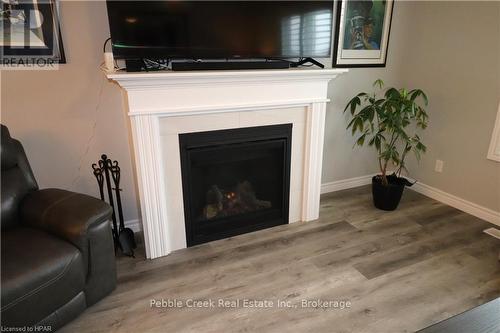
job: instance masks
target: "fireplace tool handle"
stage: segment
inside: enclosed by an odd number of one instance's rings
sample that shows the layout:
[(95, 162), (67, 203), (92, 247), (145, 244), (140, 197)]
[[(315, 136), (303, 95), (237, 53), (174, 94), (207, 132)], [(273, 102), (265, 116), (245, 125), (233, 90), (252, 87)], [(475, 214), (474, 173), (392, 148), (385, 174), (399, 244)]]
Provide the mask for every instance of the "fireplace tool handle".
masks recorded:
[(114, 187), (116, 198), (120, 225), (119, 228), (119, 243), (123, 253), (130, 256), (134, 257), (134, 251), (133, 251), (136, 247), (135, 237), (133, 231), (129, 228), (125, 228), (122, 207), (121, 201), (121, 197), (119, 185), (120, 181), (120, 168), (117, 161), (110, 163), (110, 168), (109, 168), (114, 183), (115, 189)]
[(101, 200), (104, 201), (104, 190), (103, 188), (104, 184), (104, 180), (101, 167), (96, 166), (98, 165), (94, 163), (92, 166), (94, 176), (95, 176), (98, 183), (99, 191)]
[(111, 162), (104, 153), (101, 157), (101, 160), (99, 160), (99, 165), (104, 172), (106, 183), (107, 190), (108, 194), (109, 203), (112, 208), (113, 233), (113, 235), (115, 242), (115, 246), (119, 244), (118, 239), (118, 228), (116, 219), (114, 203), (111, 186), (109, 172), (109, 165)]
[(110, 165), (109, 171), (110, 170), (113, 181), (115, 187), (113, 188), (115, 192), (116, 200), (118, 211), (118, 218), (120, 225), (119, 223), (120, 232), (124, 227), (124, 222), (122, 210), (121, 200), (120, 193), (121, 189), (119, 188), (120, 176), (120, 168), (117, 161), (113, 161)]

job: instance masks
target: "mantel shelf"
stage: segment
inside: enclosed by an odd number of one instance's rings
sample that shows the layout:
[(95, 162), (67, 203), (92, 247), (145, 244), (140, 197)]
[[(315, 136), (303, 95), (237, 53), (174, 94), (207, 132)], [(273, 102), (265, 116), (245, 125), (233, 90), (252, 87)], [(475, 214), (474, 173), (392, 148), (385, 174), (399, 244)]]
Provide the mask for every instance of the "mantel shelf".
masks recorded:
[(164, 71), (131, 73), (123, 71), (106, 73), (108, 78), (115, 81), (124, 88), (128, 89), (164, 86), (166, 85), (193, 84), (231, 83), (272, 81), (273, 82), (292, 80), (330, 80), (341, 74), (349, 71), (346, 69), (324, 69), (296, 68), (294, 69), (264, 70), (210, 71)]

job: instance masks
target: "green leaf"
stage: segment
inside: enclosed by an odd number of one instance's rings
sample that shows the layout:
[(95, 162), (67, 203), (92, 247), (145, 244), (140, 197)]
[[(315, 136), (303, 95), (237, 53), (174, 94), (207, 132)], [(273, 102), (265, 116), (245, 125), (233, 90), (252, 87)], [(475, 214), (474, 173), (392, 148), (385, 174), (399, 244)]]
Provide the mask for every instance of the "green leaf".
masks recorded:
[(347, 129), (351, 128), (351, 125), (352, 127), (355, 121), (356, 121), (357, 117), (353, 117), (346, 128)]
[(363, 145), (365, 140), (366, 134), (361, 135), (357, 140), (356, 143), (360, 146), (362, 146)]
[(377, 151), (380, 151), (381, 147), (381, 141), (382, 141), (380, 137), (380, 135), (377, 135), (375, 138), (375, 144)]
[[(420, 137), (414, 132), (418, 129), (427, 127), (429, 117), (424, 108), (417, 101), (428, 103), (427, 97), (423, 91), (419, 89), (409, 90), (403, 87), (399, 89), (393, 87), (386, 90), (381, 98), (377, 97), (377, 93), (370, 94), (360, 93), (349, 102), (344, 111), (349, 109), (352, 117), (347, 127), (354, 135), (359, 131), (355, 144), (361, 146), (368, 142), (368, 146), (375, 146), (381, 160), (392, 163), (399, 167), (398, 170), (406, 170), (405, 159), (410, 151), (413, 151), (418, 160), (427, 147), (421, 143)], [(380, 80), (376, 80), (373, 85), (382, 89), (384, 83)]]
[(379, 79), (378, 78), (375, 82), (374, 80), (373, 87), (374, 87), (378, 86), (380, 90), (381, 89), (382, 89), (384, 85), (384, 84), (383, 80)]
[(401, 96), (398, 90), (394, 88), (391, 88), (387, 90), (385, 94), (385, 97), (389, 99), (399, 99)]
[(412, 150), (414, 151), (415, 156), (418, 162), (419, 160), (420, 162), (421, 156), (420, 151), (417, 149)]
[(351, 115), (353, 115), (355, 110), (357, 106), (361, 104), (360, 98), (357, 96), (356, 96), (349, 101), (344, 109), (344, 113), (345, 112), (349, 109), (351, 110)]
[(358, 116), (359, 117), (355, 117), (352, 122), (352, 135), (354, 135), (358, 129), (361, 131), (363, 131), (363, 120)]
[(402, 88), (401, 91), (400, 95), (404, 98), (407, 98), (408, 94), (408, 90), (406, 88)]
[(349, 101), (343, 111), (345, 113), (350, 107), (352, 101), (353, 100)]
[(353, 115), (357, 107), (357, 106), (361, 104), (361, 102), (359, 98), (360, 97), (357, 97), (353, 98), (353, 99), (350, 104), (350, 109), (351, 115)]
[(428, 104), (428, 98), (427, 96), (423, 91), (419, 90), (420, 92), (420, 94), (424, 100), (424, 103), (426, 107)]
[(361, 132), (363, 131), (364, 127), (363, 119), (362, 118), (358, 118), (358, 121), (356, 123), (359, 130)]
[(368, 112), (368, 121), (369, 119), (370, 123), (373, 123), (374, 117), (375, 117), (376, 109), (374, 106), (371, 106)]
[(420, 142), (418, 142), (415, 147), (417, 151), (418, 150), (424, 152), (426, 152), (427, 147), (423, 144)]
[(350, 109), (351, 115), (354, 115), (355, 111), (357, 106), (361, 104), (360, 98), (359, 97), (355, 97), (351, 102), (350, 107), (351, 105)]
[(402, 138), (405, 142), (411, 141), (410, 140), (410, 138), (405, 131), (400, 128), (399, 129), (398, 127), (397, 132)]
[(427, 107), (428, 103), (428, 99), (425, 93), (420, 89), (415, 89), (410, 92), (410, 94), (411, 98), (409, 99), (413, 102), (419, 97), (421, 96), (424, 101), (424, 103)]

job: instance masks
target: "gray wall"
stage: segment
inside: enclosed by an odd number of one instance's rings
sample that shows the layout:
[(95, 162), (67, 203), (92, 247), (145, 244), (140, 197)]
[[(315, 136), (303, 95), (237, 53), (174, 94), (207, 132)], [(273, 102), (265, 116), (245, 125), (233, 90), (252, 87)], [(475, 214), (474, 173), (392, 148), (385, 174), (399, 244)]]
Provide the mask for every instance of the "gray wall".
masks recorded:
[(90, 164), (98, 160), (101, 153), (108, 153), (110, 158), (118, 160), (122, 168), (123, 177), (124, 213), (127, 220), (136, 219), (138, 215), (129, 147), (128, 122), (122, 108), (122, 99), (120, 89), (114, 84), (107, 81), (99, 68), (103, 58), (102, 49), (104, 40), (109, 37), (109, 32), (105, 2), (90, 1), (86, 2), (74, 2), (62, 1), (61, 5), (62, 33), (68, 64), (61, 65), (58, 71), (3, 71), (1, 76), (2, 84), (1, 90), (2, 122), (10, 128), (11, 134), (22, 141), (40, 187), (55, 187), (78, 191), (98, 196), (96, 181), (92, 176)]
[[(496, 211), (500, 211), (500, 163), (490, 160), (486, 158), (500, 99), (500, 1), (490, 2), (427, 2), (423, 4), (410, 3), (410, 10), (418, 20), (412, 20), (412, 29), (408, 30), (408, 39), (412, 42), (404, 55), (405, 65), (402, 69), (401, 76), (405, 85), (424, 89), (429, 94), (430, 104), (430, 125), (423, 138), (429, 149), (419, 165), (411, 164), (412, 176), (426, 184)], [(443, 173), (434, 172), (436, 158), (445, 161)]]
[(371, 92), (373, 82), (378, 78), (383, 79), (387, 86), (399, 86), (401, 82), (401, 68), (404, 64), (404, 58), (399, 56), (404, 50), (407, 45), (406, 37), (408, 29), (407, 21), (412, 16), (408, 10), (409, 6), (404, 3), (395, 3), (386, 68), (356, 68), (350, 69), (349, 73), (340, 76), (329, 85), (329, 97), (331, 101), (328, 107), (325, 135), (325, 143), (322, 182), (327, 183), (376, 173), (378, 169), (376, 153), (372, 149), (365, 147), (354, 147), (355, 139), (346, 128), (348, 121), (348, 115), (343, 113), (345, 106), (349, 100), (361, 91)]
[[(500, 10), (491, 10), (496, 4), (435, 4), (431, 2), (412, 3), (400, 2), (395, 5), (387, 67), (380, 69), (353, 69), (333, 82), (330, 87), (330, 104), (327, 117), (323, 174), (323, 183), (370, 174), (377, 171), (376, 156), (368, 149), (352, 148), (354, 140), (345, 130), (346, 120), (342, 110), (349, 99), (361, 90), (370, 90), (372, 82), (377, 78), (383, 78), (388, 85), (400, 85), (419, 86), (429, 91), (432, 99), (432, 125), (426, 137), (430, 152), (418, 169), (412, 166), (412, 173), (424, 182), (491, 208), (498, 202), (499, 165), (485, 159), (494, 119), (494, 94), (498, 89), (498, 53), (498, 27)], [(1, 119), (23, 143), (41, 187), (58, 187), (82, 192), (97, 196), (96, 183), (90, 171), (90, 164), (98, 159), (101, 153), (108, 152), (111, 158), (119, 160), (123, 171), (124, 205), (126, 220), (138, 219), (138, 208), (130, 150), (128, 123), (122, 108), (122, 98), (118, 87), (106, 81), (98, 68), (102, 60), (102, 43), (109, 35), (104, 1), (72, 2), (63, 1), (61, 5), (62, 31), (68, 62), (57, 71), (4, 71), (1, 75)], [(445, 160), (445, 172), (438, 177), (433, 174), (433, 162), (437, 155)], [(455, 184), (462, 182), (465, 174), (470, 176), (466, 188), (474, 189), (474, 194)], [(473, 131), (472, 139), (463, 139), (465, 130)], [(473, 43), (465, 56), (461, 54), (468, 42)], [(448, 35), (445, 43), (439, 43), (439, 36)], [(481, 106), (474, 102), (482, 96)], [(446, 88), (451, 81), (454, 89)], [(444, 74), (452, 75), (447, 81)], [(434, 61), (433, 51), (439, 61)], [(468, 83), (459, 83), (466, 78)], [(452, 100), (458, 95), (460, 100)]]

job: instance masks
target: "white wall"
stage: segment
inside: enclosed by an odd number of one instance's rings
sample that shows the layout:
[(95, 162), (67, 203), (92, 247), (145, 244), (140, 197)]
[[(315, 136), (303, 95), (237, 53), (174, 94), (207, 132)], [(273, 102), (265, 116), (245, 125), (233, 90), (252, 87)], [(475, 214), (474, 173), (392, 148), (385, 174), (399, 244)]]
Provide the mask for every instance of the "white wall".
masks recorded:
[[(492, 208), (498, 200), (498, 186), (492, 185), (491, 180), (498, 181), (498, 166), (485, 160), (494, 114), (489, 108), (494, 99), (489, 97), (479, 108), (474, 102), (485, 93), (493, 94), (495, 83), (498, 91), (498, 68), (496, 79), (487, 70), (494, 61), (494, 32), (499, 30), (497, 26), (499, 10), (493, 11), (480, 5), (469, 5), (465, 9), (455, 3), (435, 4), (431, 2), (408, 3), (397, 2), (395, 7), (386, 68), (353, 69), (330, 85), (331, 102), (327, 118), (323, 175), (323, 183), (377, 172), (376, 155), (369, 149), (352, 148), (354, 140), (345, 129), (346, 121), (342, 111), (348, 100), (359, 91), (371, 89), (372, 82), (378, 78), (384, 79), (389, 86), (406, 83), (410, 86), (420, 86), (430, 92), (432, 105), (431, 124), (428, 137), (429, 153), (421, 165), (422, 170), (412, 167), (413, 173), (423, 181)], [(128, 122), (123, 111), (119, 87), (106, 81), (98, 68), (102, 60), (102, 44), (109, 34), (105, 3), (97, 1), (79, 2), (64, 0), (61, 4), (62, 32), (68, 62), (57, 71), (4, 71), (1, 76), (1, 121), (11, 129), (12, 134), (23, 142), (36, 176), (41, 187), (59, 187), (98, 196), (96, 183), (91, 173), (90, 164), (98, 159), (101, 153), (107, 153), (122, 165), (125, 215), (127, 220), (138, 219), (138, 208), (129, 145)], [(433, 161), (439, 154), (445, 161), (445, 177), (437, 178), (432, 173)], [(480, 193), (472, 194), (453, 184), (462, 182), (465, 173), (471, 175), (466, 187)], [(463, 56), (461, 46), (473, 39), (473, 49)], [(449, 83), (442, 76), (450, 73), (454, 87), (449, 93), (444, 87)], [(466, 130), (470, 130), (475, 141), (471, 142), (460, 137)], [(464, 162), (464, 156), (468, 161), (458, 170), (451, 167)], [(437, 40), (443, 33), (447, 36), (441, 45)], [(460, 86), (460, 79), (473, 80)], [(458, 121), (460, 125), (456, 127), (449, 125)], [(468, 72), (456, 72), (466, 67)], [(472, 55), (478, 52), (483, 53), (478, 57)], [(461, 101), (452, 101), (458, 95)], [(487, 76), (488, 81), (483, 81), (483, 74)], [(436, 50), (436, 61), (432, 54)], [(456, 13), (447, 19), (449, 13)], [(95, 133), (92, 137), (94, 123)]]

